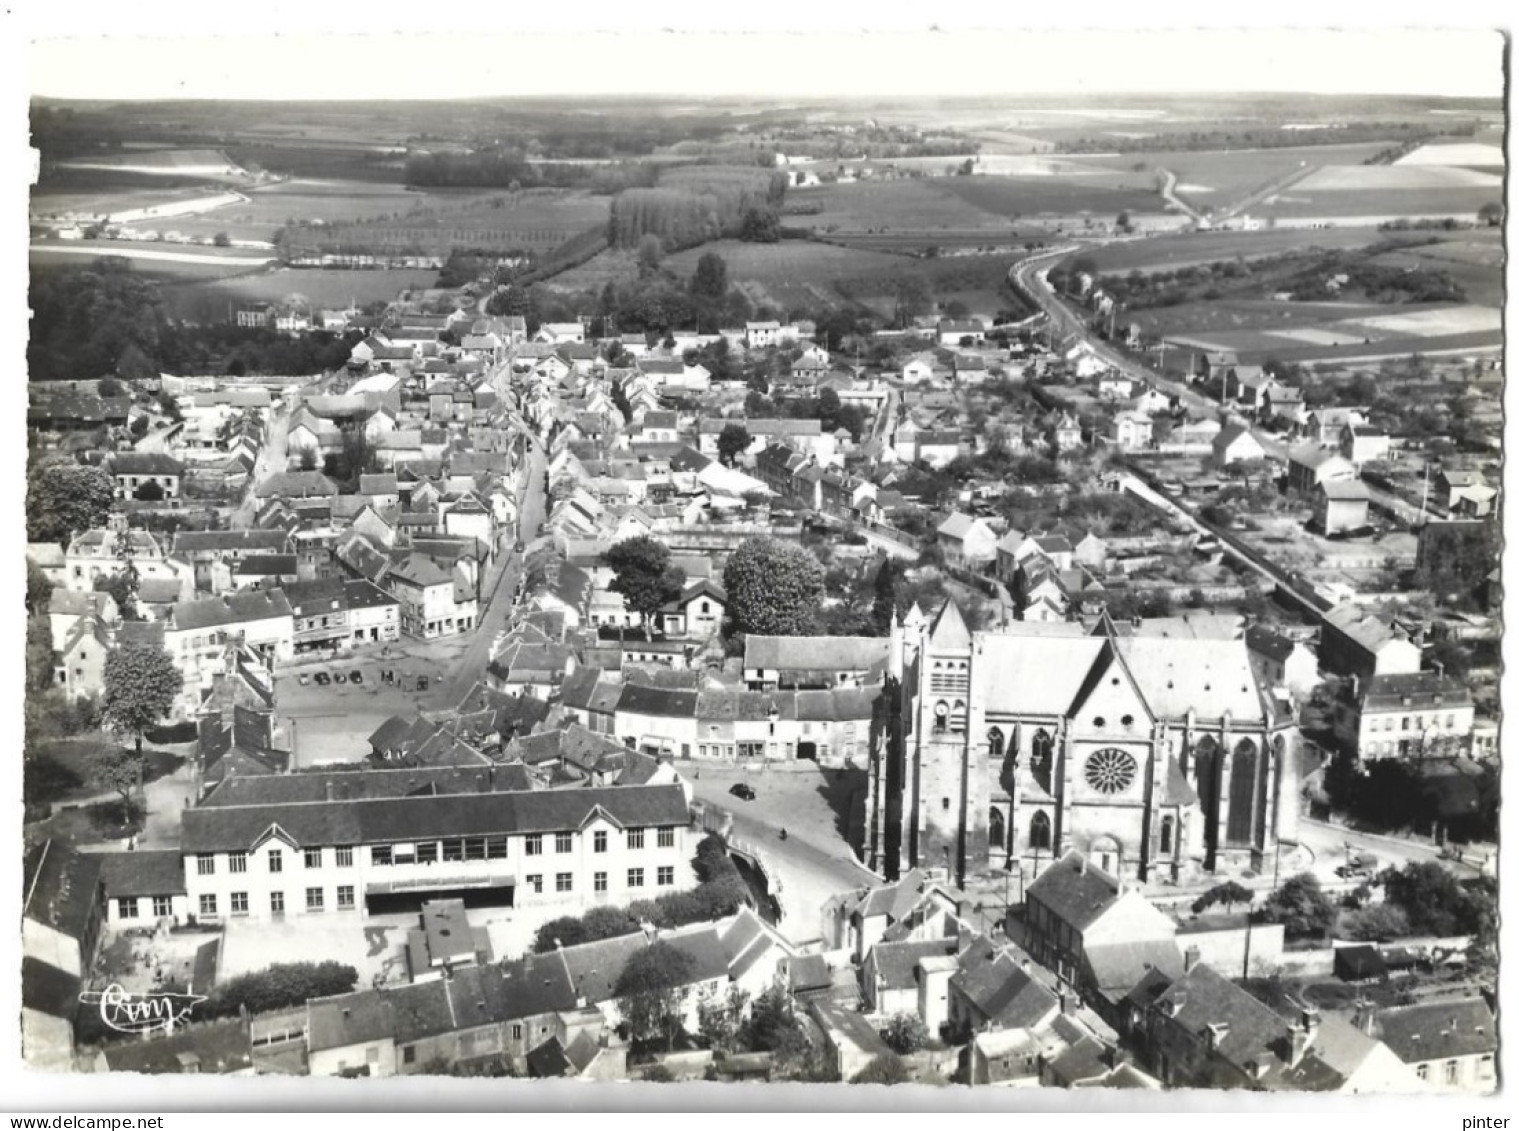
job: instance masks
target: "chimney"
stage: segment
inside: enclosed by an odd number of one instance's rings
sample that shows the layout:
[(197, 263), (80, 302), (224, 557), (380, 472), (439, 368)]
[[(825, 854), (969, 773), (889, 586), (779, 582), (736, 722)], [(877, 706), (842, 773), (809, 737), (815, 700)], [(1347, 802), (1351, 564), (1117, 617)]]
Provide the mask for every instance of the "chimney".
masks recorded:
[(1352, 1022), (1355, 1028), (1368, 1036), (1373, 1036), (1376, 1028), (1376, 1008), (1374, 1004), (1364, 1001), (1357, 1003)]
[(1085, 855), (1078, 855), (1078, 874), (1084, 876), (1086, 875), (1087, 869), (1087, 861)]
[(1184, 954), (1184, 973), (1189, 973), (1193, 970), (1200, 960), (1200, 949), (1195, 945), (1188, 947)]

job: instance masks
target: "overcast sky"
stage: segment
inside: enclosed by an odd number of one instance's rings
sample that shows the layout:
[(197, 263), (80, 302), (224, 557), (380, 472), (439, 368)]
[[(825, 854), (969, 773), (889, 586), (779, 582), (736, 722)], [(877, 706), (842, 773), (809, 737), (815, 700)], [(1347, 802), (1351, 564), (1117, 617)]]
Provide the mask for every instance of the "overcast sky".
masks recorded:
[[(307, 34), (330, 26), (319, 6), (308, 19), (250, 18), (251, 10), (234, 5), (230, 13), (203, 15), (172, 27), (200, 31), (290, 28), (286, 35), (221, 39), (103, 38), (111, 20), (74, 22), (95, 38), (35, 40), (31, 56), (31, 91), (46, 96), (112, 99), (146, 98), (303, 99), (446, 98), (534, 94), (833, 95), (979, 95), (1005, 93), (1292, 91), (1323, 93), (1393, 93), (1499, 97), (1503, 94), (1502, 35), (1475, 29), (1122, 31), (971, 31), (966, 21), (939, 33), (884, 30), (737, 34), (700, 32), (701, 19), (671, 22), (681, 33), (652, 30), (618, 34), (546, 32), (493, 36), (477, 21), (470, 32), (342, 37)], [(144, 25), (140, 7), (125, 12), (124, 32), (160, 31), (162, 23)], [(364, 21), (365, 28), (404, 26), (382, 18)], [(618, 27), (618, 16), (595, 20), (590, 26)], [(463, 15), (444, 21), (455, 29), (472, 21)], [(541, 16), (525, 26), (553, 26)], [(780, 27), (805, 26), (795, 18)]]

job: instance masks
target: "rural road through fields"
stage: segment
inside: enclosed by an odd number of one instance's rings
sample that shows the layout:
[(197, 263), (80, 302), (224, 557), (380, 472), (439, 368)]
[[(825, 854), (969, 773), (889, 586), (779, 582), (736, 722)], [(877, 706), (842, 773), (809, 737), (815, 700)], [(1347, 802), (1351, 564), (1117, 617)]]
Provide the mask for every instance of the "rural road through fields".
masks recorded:
[[(467, 648), (443, 679), (435, 701), (439, 708), (450, 709), (460, 706), (482, 678), (497, 635), (506, 628), (515, 606), (514, 593), (523, 568), (524, 555), (512, 549), (500, 571)], [(542, 445), (534, 439), (527, 463), (528, 470), (519, 512), (519, 537), (525, 544), (532, 541), (545, 517), (544, 479), (546, 466)]]

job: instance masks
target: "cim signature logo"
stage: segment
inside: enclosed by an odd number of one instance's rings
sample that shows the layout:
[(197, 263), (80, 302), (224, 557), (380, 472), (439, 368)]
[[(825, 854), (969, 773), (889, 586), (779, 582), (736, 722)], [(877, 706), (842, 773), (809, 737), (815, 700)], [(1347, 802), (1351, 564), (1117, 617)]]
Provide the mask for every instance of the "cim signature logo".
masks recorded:
[(133, 993), (126, 991), (118, 984), (113, 983), (99, 991), (86, 991), (79, 996), (82, 1003), (97, 1006), (103, 1024), (114, 1030), (125, 1033), (149, 1033), (159, 1030), (166, 1034), (172, 1033), (176, 1025), (186, 1021), (195, 1005), (207, 999), (201, 995), (167, 992)]

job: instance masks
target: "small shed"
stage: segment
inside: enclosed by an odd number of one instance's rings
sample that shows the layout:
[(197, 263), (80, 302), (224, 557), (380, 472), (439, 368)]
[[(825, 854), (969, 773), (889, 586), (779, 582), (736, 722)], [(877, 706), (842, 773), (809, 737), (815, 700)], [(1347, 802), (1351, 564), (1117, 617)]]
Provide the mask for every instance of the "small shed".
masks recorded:
[(1385, 980), (1388, 974), (1387, 964), (1379, 951), (1371, 945), (1359, 945), (1337, 949), (1335, 953), (1334, 972), (1336, 977), (1348, 983), (1362, 983)]

